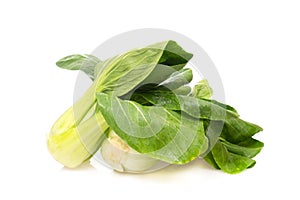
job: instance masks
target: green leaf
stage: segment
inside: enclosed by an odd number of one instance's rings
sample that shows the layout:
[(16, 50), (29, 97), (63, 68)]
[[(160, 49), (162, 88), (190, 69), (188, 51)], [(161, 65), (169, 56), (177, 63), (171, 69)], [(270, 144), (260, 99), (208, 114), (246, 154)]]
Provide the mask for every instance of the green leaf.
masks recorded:
[(102, 63), (98, 58), (92, 55), (84, 54), (83, 55), (79, 54), (75, 54), (73, 55), (67, 56), (63, 58), (56, 62), (56, 65), (61, 68), (71, 70), (80, 70), (87, 74), (93, 81), (94, 79), (94, 72), (95, 66)]
[(164, 107), (167, 109), (177, 111), (182, 111), (193, 117), (197, 118), (215, 120), (225, 120), (226, 118), (237, 117), (236, 113), (227, 110), (211, 102), (204, 100), (196, 98), (190, 96), (176, 95), (170, 91), (153, 90), (151, 91), (147, 91), (147, 93), (139, 93), (142, 97), (154, 105), (159, 105)]
[(204, 125), (206, 132), (206, 136), (208, 137), (210, 145), (209, 149), (210, 153), (204, 152), (204, 160), (214, 167), (218, 166), (224, 171), (228, 173), (237, 173), (242, 171), (247, 168), (253, 167), (255, 165), (255, 161), (252, 158), (258, 154), (264, 146), (262, 142), (259, 141), (252, 138), (254, 134), (262, 129), (258, 126), (242, 120), (238, 118), (231, 118), (225, 122), (217, 121), (211, 121), (205, 120)]
[(182, 69), (173, 73), (170, 77), (161, 83), (160, 82), (160, 86), (162, 86), (169, 89), (169, 90), (173, 90), (178, 88), (189, 83), (190, 83), (193, 78), (192, 70), (188, 68), (183, 68), (185, 69)]
[(220, 169), (220, 168), (214, 159), (214, 158), (212, 154), (212, 152), (209, 152), (204, 158), (204, 160), (216, 169)]
[(100, 62), (95, 66), (94, 73), (94, 79), (95, 79), (101, 74), (104, 69), (112, 63), (112, 61), (118, 56), (114, 56), (114, 57), (104, 60), (106, 61)]
[(259, 141), (252, 138), (249, 138), (243, 141), (236, 144), (233, 144), (229, 142), (222, 138), (220, 138), (221, 143), (229, 150), (227, 151), (243, 156), (245, 156), (249, 158), (253, 158), (255, 156), (260, 152), (264, 145), (263, 143)]
[(207, 99), (211, 98), (211, 97), (213, 93), (213, 91), (208, 82), (206, 79), (204, 79), (200, 81), (196, 84), (195, 85), (192, 92), (192, 96), (198, 98), (202, 98)]
[(248, 122), (245, 121), (239, 118), (228, 118), (225, 123), (224, 126), (221, 136), (226, 140), (230, 142), (235, 144), (247, 140), (257, 133), (263, 130), (261, 127), (255, 124)]
[(102, 93), (97, 93), (97, 97), (99, 108), (109, 126), (114, 130), (116, 134), (120, 137), (132, 148), (138, 152), (169, 163), (176, 164), (182, 164), (187, 163), (196, 158), (208, 148), (208, 141), (205, 135), (202, 121), (196, 119), (180, 113), (168, 110), (162, 107), (152, 106), (143, 106), (135, 102), (126, 100), (122, 100), (116, 97)]
[(191, 87), (186, 85), (185, 85), (183, 86), (182, 86), (174, 90), (172, 90), (174, 94), (179, 95), (186, 95), (190, 94), (191, 90)]
[(228, 110), (237, 114), (238, 117), (239, 115), (236, 109), (230, 106), (231, 105), (224, 104), (215, 100), (200, 98), (203, 100), (208, 101), (219, 106), (224, 108)]
[(238, 173), (248, 168), (253, 166), (256, 162), (250, 158), (233, 153), (229, 152), (226, 146), (219, 141), (220, 142), (217, 142), (212, 150), (212, 154), (217, 165), (219, 167), (224, 171), (228, 173), (233, 174)]
[(174, 70), (175, 68), (178, 70), (185, 66), (186, 62), (187, 61), (191, 59), (193, 55), (192, 54), (187, 52), (174, 41), (170, 40), (166, 42), (163, 42), (157, 43), (148, 47), (152, 48), (163, 49), (164, 49), (163, 55), (161, 57), (159, 61), (160, 64), (168, 65), (169, 66), (173, 66)]
[(207, 139), (208, 137), (209, 143), (209, 147), (206, 152), (205, 152), (200, 156), (204, 157), (210, 152), (215, 144), (219, 141), (221, 133), (223, 132), (224, 128), (224, 121), (223, 121), (205, 120), (203, 120), (204, 127), (206, 134)]
[[(221, 137), (225, 140), (233, 144), (236, 144), (242, 146), (254, 145), (254, 144), (259, 146), (256, 147), (261, 147), (262, 144), (258, 143), (256, 143), (254, 139), (251, 139), (255, 134), (263, 130), (261, 127), (255, 124), (248, 122), (236, 117), (225, 118), (227, 119), (224, 122), (220, 121), (213, 121), (205, 120), (204, 123), (205, 129), (210, 128), (210, 129), (211, 130), (206, 132), (208, 138), (214, 138), (219, 135), (219, 131), (221, 130), (222, 132), (220, 136)], [(212, 142), (213, 145), (216, 142)]]
[(142, 82), (141, 82), (140, 86), (136, 86), (140, 88), (149, 85), (153, 85), (157, 86), (158, 85), (162, 82), (169, 78), (172, 74), (177, 72), (175, 69), (170, 66), (165, 65), (161, 64), (157, 64), (157, 65), (148, 77)]
[(97, 79), (98, 83), (97, 92), (114, 93), (115, 96), (121, 96), (131, 91), (148, 77), (158, 64), (161, 64), (171, 66), (176, 66), (176, 70), (179, 64), (181, 69), (188, 61), (192, 55), (184, 51), (176, 42), (172, 41), (165, 41), (140, 49), (133, 50), (123, 54), (112, 60), (108, 66), (104, 69)]
[[(167, 66), (159, 64), (154, 70), (141, 84), (141, 86), (129, 93), (122, 97), (122, 99), (130, 99), (136, 101), (136, 99), (141, 99), (141, 93), (153, 93), (153, 91), (162, 92), (169, 92), (171, 88), (172, 90), (173, 88), (174, 93), (179, 94), (187, 94), (191, 91), (189, 86), (185, 86), (185, 84), (189, 83), (192, 79), (192, 73), (191, 69), (185, 68), (187, 69), (182, 69), (174, 72), (174, 69), (169, 66)], [(180, 89), (178, 88), (181, 87)]]

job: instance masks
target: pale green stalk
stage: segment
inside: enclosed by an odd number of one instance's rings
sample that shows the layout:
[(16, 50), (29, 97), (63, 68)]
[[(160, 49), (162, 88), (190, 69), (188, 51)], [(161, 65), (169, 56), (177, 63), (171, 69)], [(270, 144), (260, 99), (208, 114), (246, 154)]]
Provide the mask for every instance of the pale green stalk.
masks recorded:
[(65, 166), (70, 168), (74, 168), (78, 166), (88, 159), (97, 151), (101, 144), (103, 140), (105, 131), (108, 129), (108, 126), (104, 119), (99, 112), (97, 114), (93, 115), (88, 119), (76, 127), (72, 127), (60, 133), (55, 133), (51, 132), (48, 136), (47, 141), (48, 148), (54, 158)]
[[(92, 156), (96, 152), (100, 146), (105, 132), (108, 128), (108, 126), (100, 112), (95, 112), (94, 108), (96, 103), (95, 90), (98, 81), (95, 81), (92, 85), (86, 92), (75, 104), (62, 114), (60, 118), (55, 122), (50, 132), (47, 137), (47, 142), (48, 148), (53, 157), (59, 162), (65, 166), (71, 168), (77, 167)], [(94, 112), (88, 119), (84, 119), (89, 112)]]

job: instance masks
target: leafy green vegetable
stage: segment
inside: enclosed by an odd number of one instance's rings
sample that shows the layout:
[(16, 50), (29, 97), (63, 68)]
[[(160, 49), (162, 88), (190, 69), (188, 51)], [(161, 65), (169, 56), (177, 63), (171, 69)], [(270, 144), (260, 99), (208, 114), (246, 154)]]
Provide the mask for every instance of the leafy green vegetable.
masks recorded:
[(65, 57), (55, 63), (61, 68), (72, 70), (80, 70), (87, 74), (93, 83), (83, 96), (56, 121), (47, 137), (48, 149), (56, 160), (68, 167), (74, 168), (87, 160), (99, 150), (104, 160), (117, 170), (131, 172), (141, 172), (149, 169), (159, 162), (165, 162), (173, 164), (185, 164), (200, 156), (208, 163), (215, 168), (231, 174), (238, 173), (255, 165), (253, 158), (260, 152), (264, 144), (252, 137), (263, 129), (261, 127), (241, 119), (235, 108), (212, 99), (213, 90), (206, 79), (200, 81), (191, 89), (190, 83), (193, 78), (192, 70), (184, 67), (193, 55), (185, 51), (173, 40), (158, 43), (139, 49), (135, 49), (102, 61), (94, 56), (77, 54)]

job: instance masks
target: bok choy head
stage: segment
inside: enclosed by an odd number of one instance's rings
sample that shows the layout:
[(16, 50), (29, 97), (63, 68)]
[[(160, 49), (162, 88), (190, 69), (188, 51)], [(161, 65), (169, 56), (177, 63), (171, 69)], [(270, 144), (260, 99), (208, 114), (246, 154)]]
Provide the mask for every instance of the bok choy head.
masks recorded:
[(70, 55), (57, 62), (58, 67), (73, 70), (81, 70), (89, 76), (93, 83), (83, 96), (56, 121), (47, 137), (48, 149), (55, 159), (66, 167), (75, 168), (91, 158), (96, 152), (100, 153), (104, 161), (117, 171), (138, 173), (147, 172), (162, 163), (177, 164), (186, 164), (199, 157), (203, 157), (209, 164), (228, 173), (238, 173), (255, 165), (253, 157), (261, 151), (264, 144), (252, 137), (263, 129), (259, 126), (241, 119), (235, 108), (211, 99), (212, 89), (209, 85), (207, 80), (201, 80), (193, 88), (189, 84), (193, 78), (192, 70), (185, 66), (193, 55), (185, 51), (173, 40), (158, 43), (142, 48), (132, 50), (103, 61), (91, 55)]

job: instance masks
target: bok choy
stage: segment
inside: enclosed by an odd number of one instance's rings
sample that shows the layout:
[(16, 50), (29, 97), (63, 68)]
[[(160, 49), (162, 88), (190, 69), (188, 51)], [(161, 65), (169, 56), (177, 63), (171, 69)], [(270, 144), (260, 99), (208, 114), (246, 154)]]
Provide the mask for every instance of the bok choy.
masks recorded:
[(175, 41), (169, 40), (126, 52), (103, 61), (92, 55), (72, 55), (63, 58), (56, 63), (60, 68), (83, 71), (93, 82), (85, 94), (56, 121), (47, 137), (48, 148), (53, 157), (65, 166), (71, 168), (75, 168), (87, 161), (98, 151), (104, 159), (114, 170), (140, 173), (148, 170), (159, 162), (174, 164), (186, 164), (198, 157), (202, 157), (208, 163), (214, 167), (228, 173), (237, 173), (254, 166), (255, 162), (252, 158), (261, 151), (264, 144), (252, 137), (263, 129), (260, 126), (241, 120), (236, 110), (230, 106), (211, 99), (212, 89), (206, 80), (200, 80), (192, 89), (190, 83), (193, 78), (192, 70), (185, 66), (193, 55), (182, 48)]

